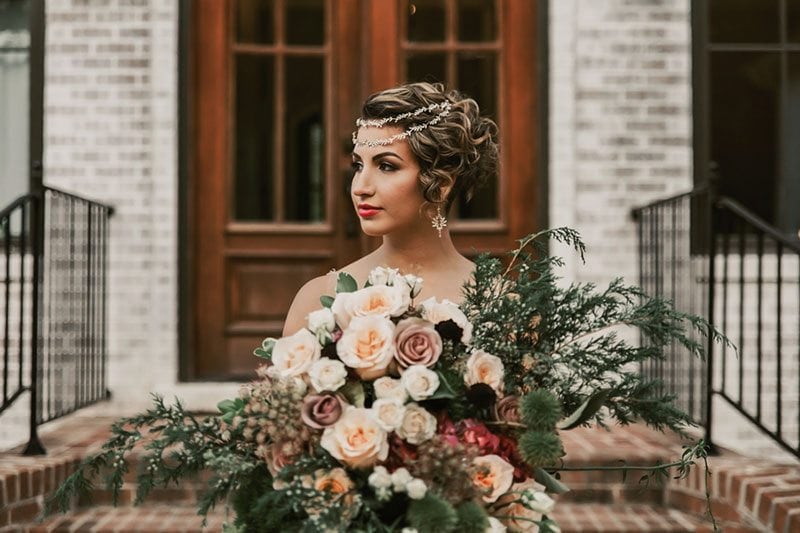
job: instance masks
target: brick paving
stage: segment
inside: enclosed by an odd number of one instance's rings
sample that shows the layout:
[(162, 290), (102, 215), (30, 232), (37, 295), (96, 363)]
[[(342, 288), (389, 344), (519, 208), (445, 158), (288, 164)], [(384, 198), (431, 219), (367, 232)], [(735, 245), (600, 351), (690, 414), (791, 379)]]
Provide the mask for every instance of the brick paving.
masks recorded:
[[(131, 507), (136, 485), (127, 482), (123, 487), (120, 507), (111, 507), (109, 492), (99, 489), (93, 495), (93, 502), (69, 514), (52, 516), (43, 522), (36, 522), (45, 497), (66, 478), (81, 458), (101, 444), (109, 434), (112, 418), (77, 414), (43, 427), (41, 434), (49, 455), (41, 457), (21, 457), (18, 449), (0, 454), (0, 533), (21, 532), (78, 531), (91, 532), (131, 531), (167, 532), (182, 531), (221, 531), (223, 523), (233, 519), (221, 508), (210, 514), (207, 526), (204, 530), (193, 506), (199, 485), (187, 482), (181, 488), (159, 489), (143, 507)], [(705, 508), (703, 475), (698, 467), (686, 480), (672, 481), (665, 487), (655, 485), (643, 490), (638, 484), (639, 475), (629, 475), (625, 481), (619, 472), (562, 472), (562, 479), (572, 490), (561, 497), (553, 515), (565, 533), (590, 532), (677, 532), (688, 531), (711, 532), (710, 524), (704, 516)], [(709, 480), (715, 516), (726, 533), (773, 531), (784, 533), (800, 532), (800, 468), (796, 465), (780, 465), (748, 459), (732, 454), (724, 454), (710, 459), (713, 474)], [(676, 459), (681, 453), (681, 441), (674, 436), (661, 434), (636, 425), (609, 432), (598, 428), (573, 430), (562, 434), (567, 454), (563, 463), (568, 467), (615, 465), (624, 457), (629, 465), (648, 465)]]

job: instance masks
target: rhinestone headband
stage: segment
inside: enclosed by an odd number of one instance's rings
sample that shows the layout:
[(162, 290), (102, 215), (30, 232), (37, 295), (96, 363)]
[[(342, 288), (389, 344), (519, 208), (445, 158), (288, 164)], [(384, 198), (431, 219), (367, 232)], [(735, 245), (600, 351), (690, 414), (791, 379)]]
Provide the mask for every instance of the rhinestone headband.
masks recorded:
[(380, 119), (366, 119), (358, 118), (356, 121), (356, 127), (372, 127), (381, 128), (388, 124), (393, 124), (409, 118), (417, 117), (423, 113), (442, 109), (437, 115), (428, 121), (408, 127), (405, 131), (383, 139), (363, 141), (357, 141), (357, 130), (352, 133), (352, 141), (355, 146), (366, 146), (370, 147), (381, 146), (385, 146), (406, 138), (413, 134), (423, 130), (430, 126), (438, 123), (448, 114), (451, 108), (451, 103), (447, 100), (446, 102), (433, 104), (418, 109), (414, 111)]

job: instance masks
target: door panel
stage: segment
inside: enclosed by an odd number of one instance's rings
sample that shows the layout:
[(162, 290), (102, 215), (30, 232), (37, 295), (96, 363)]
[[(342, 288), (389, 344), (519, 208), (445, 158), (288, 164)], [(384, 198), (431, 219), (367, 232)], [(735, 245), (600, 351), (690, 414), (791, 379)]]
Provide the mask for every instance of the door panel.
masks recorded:
[(266, 336), (279, 336), (290, 301), (305, 281), (348, 263), (380, 243), (363, 235), (349, 200), (351, 133), (364, 96), (411, 78), (441, 79), (475, 96), (500, 124), (503, 160), (501, 180), (480, 192), (472, 205), (461, 204), (450, 227), (459, 250), (470, 256), (478, 251), (501, 252), (513, 246), (514, 240), (536, 228), (536, 77), (535, 3), (525, 0), (487, 1), (465, 0), (415, 1), (416, 15), (411, 16), (412, 4), (404, 0), (199, 0), (193, 4), (192, 122), (189, 217), (191, 241), (193, 305), (184, 377), (191, 379), (233, 379), (250, 377), (256, 364), (251, 351)]

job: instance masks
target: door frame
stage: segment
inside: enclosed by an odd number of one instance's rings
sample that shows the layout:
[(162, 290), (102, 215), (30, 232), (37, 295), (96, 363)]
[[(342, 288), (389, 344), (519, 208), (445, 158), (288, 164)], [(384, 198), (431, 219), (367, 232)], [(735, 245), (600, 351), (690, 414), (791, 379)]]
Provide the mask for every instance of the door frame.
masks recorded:
[[(508, 228), (512, 233), (526, 222), (537, 228), (546, 227), (548, 219), (549, 143), (548, 91), (549, 39), (549, 0), (498, 0), (505, 11), (506, 26), (527, 36), (527, 46), (514, 47), (520, 52), (501, 64), (506, 84), (526, 85), (535, 88), (522, 102), (531, 119), (503, 132), (505, 137), (500, 139), (507, 171), (532, 172), (533, 186), (526, 189), (519, 185), (526, 180), (516, 180), (517, 184), (505, 196), (520, 195), (535, 210), (533, 215), (527, 210), (523, 213), (514, 213), (506, 208)], [(196, 331), (194, 316), (196, 279), (193, 265), (198, 253), (194, 246), (195, 224), (193, 218), (195, 206), (196, 184), (192, 178), (198, 156), (194, 134), (194, 112), (197, 101), (194, 63), (200, 60), (195, 44), (194, 26), (199, 9), (196, 0), (179, 0), (178, 43), (178, 236), (178, 345), (179, 355), (178, 380), (182, 382), (207, 381), (196, 376), (194, 355)], [(383, 13), (373, 8), (374, 2), (359, 0), (340, 0), (351, 5), (356, 4), (362, 20), (369, 20), (367, 27), (394, 28), (394, 38), (389, 40), (384, 32), (378, 42), (395, 44), (374, 49), (375, 36), (366, 31), (358, 32), (365, 25), (344, 15), (348, 10), (336, 9), (334, 24), (344, 27), (353, 38), (348, 47), (359, 54), (337, 53), (334, 67), (356, 70), (352, 65), (364, 60), (369, 72), (359, 80), (361, 94), (349, 102), (343, 97), (336, 102), (335, 135), (339, 136), (359, 110), (357, 103), (376, 90), (396, 84), (399, 76), (399, 0), (385, 0), (393, 5), (394, 24), (388, 25)], [(334, 184), (338, 183), (342, 170), (349, 165), (349, 154), (334, 154)], [(333, 211), (333, 223), (344, 227), (348, 213)], [(374, 246), (374, 241), (363, 235), (357, 244), (364, 251)], [(532, 25), (524, 23), (524, 16), (535, 17), (534, 32), (523, 32)], [(488, 247), (487, 252), (502, 253), (506, 248)], [(537, 135), (532, 151), (529, 142), (531, 131)], [(507, 34), (503, 36), (506, 47), (512, 38)], [(387, 59), (391, 60), (392, 69), (385, 68)], [(335, 184), (331, 194), (340, 194)], [(223, 46), (217, 53), (227, 53)], [(224, 116), (221, 123), (228, 124)], [(534, 216), (533, 222), (525, 219)]]

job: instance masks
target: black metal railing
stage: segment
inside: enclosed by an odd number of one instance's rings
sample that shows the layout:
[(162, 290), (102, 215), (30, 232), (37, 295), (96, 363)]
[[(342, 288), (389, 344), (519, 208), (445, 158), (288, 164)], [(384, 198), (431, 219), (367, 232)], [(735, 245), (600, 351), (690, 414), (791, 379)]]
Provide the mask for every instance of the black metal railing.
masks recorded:
[(718, 397), (754, 424), (785, 450), (800, 457), (800, 240), (783, 234), (732, 199), (717, 195), (712, 187), (702, 187), (690, 192), (655, 202), (634, 210), (638, 230), (640, 283), (649, 294), (671, 300), (677, 309), (705, 317), (723, 331), (738, 348), (738, 352), (723, 344), (707, 343), (707, 360), (699, 361), (678, 345), (667, 346), (663, 359), (642, 365), (643, 374), (663, 382), (664, 391), (676, 395), (677, 404), (705, 429), (707, 440), (713, 444), (714, 397)]
[(12, 407), (25, 393), (29, 393), (29, 439), (24, 454), (45, 453), (36, 432), (39, 425), (107, 397), (106, 382), (107, 345), (106, 336), (106, 311), (108, 232), (109, 218), (114, 211), (111, 207), (62, 191), (46, 187), (39, 191), (21, 197), (0, 212), (0, 255), (3, 264), (0, 273), (2, 328), (0, 332), (0, 349), (2, 353), (2, 400), (0, 414)]

